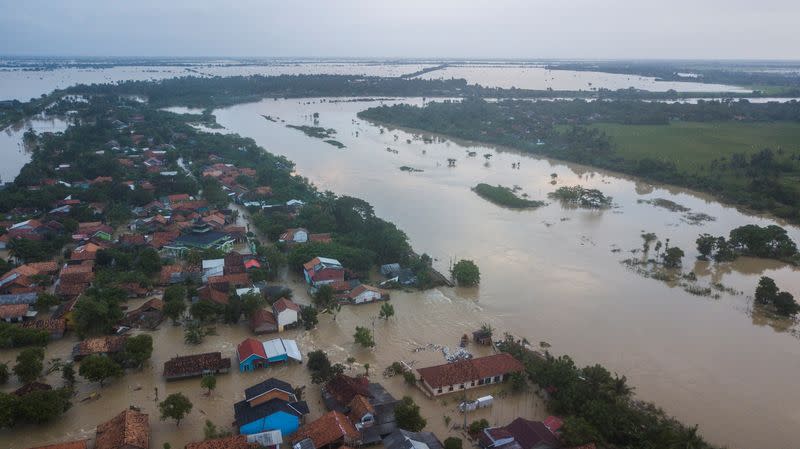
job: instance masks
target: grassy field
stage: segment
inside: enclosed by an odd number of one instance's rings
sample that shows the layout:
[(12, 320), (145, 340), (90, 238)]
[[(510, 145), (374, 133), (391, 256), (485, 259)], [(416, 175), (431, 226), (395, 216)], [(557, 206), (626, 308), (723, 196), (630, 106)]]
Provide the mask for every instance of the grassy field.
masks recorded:
[(675, 122), (669, 125), (640, 125), (598, 124), (594, 126), (606, 132), (611, 138), (616, 151), (626, 159), (638, 159), (646, 157), (670, 160), (674, 161), (680, 171), (695, 172), (702, 166), (707, 167), (712, 160), (730, 156), (735, 153), (754, 153), (764, 148), (783, 149), (789, 151), (800, 150), (800, 123), (783, 122), (761, 123), (717, 122)]

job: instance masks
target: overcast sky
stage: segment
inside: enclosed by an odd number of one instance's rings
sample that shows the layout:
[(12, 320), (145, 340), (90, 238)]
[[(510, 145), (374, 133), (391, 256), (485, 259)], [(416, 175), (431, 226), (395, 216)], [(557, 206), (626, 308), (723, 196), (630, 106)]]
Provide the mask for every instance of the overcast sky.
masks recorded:
[(683, 58), (800, 59), (800, 0), (455, 0), (180, 0), (0, 0), (0, 55), (145, 56), (402, 57), (509, 58)]

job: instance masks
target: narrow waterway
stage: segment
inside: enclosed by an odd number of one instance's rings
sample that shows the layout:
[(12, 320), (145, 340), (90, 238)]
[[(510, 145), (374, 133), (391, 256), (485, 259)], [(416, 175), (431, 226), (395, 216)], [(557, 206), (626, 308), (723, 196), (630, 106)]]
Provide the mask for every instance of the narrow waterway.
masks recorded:
[[(639, 397), (655, 402), (688, 424), (699, 424), (703, 434), (712, 441), (733, 448), (760, 447), (793, 448), (800, 419), (800, 391), (793, 386), (800, 371), (800, 345), (791, 323), (775, 322), (751, 312), (751, 296), (760, 275), (772, 276), (780, 287), (796, 294), (800, 291), (798, 271), (781, 263), (747, 258), (719, 266), (696, 261), (695, 239), (700, 232), (726, 236), (731, 228), (750, 223), (771, 224), (773, 220), (747, 215), (702, 195), (675, 188), (655, 185), (575, 165), (523, 156), (517, 153), (374, 126), (356, 118), (356, 112), (378, 103), (307, 100), (268, 100), (214, 111), (219, 122), (230, 132), (254, 138), (260, 145), (297, 163), (297, 171), (323, 188), (364, 198), (374, 206), (377, 214), (395, 223), (408, 234), (415, 249), (437, 258), (437, 267), (446, 270), (452, 258), (473, 258), (481, 268), (481, 287), (441, 292), (461, 309), (443, 311), (420, 295), (403, 295), (395, 302), (415, 301), (419, 315), (441, 327), (476, 320), (468, 311), (479, 307), (481, 319), (496, 323), (496, 327), (535, 341), (548, 341), (556, 353), (572, 354), (579, 364), (600, 363), (629, 378)], [(680, 288), (640, 276), (619, 263), (642, 245), (641, 233), (651, 232), (686, 251), (684, 271), (695, 270), (702, 285), (718, 282), (743, 294), (722, 293), (719, 299), (691, 295)], [(501, 208), (476, 196), (469, 188), (480, 182), (519, 187), (533, 199), (542, 199), (559, 185), (580, 185), (597, 188), (614, 198), (615, 208), (602, 211), (564, 208), (556, 202), (535, 210), (517, 211)], [(341, 150), (284, 125), (313, 125), (313, 113), (319, 112), (319, 126), (337, 129), (336, 139), (348, 146)], [(694, 226), (677, 213), (637, 201), (664, 198), (716, 218)], [(427, 331), (421, 326), (396, 329), (406, 336)], [(407, 174), (398, 168), (408, 166), (425, 171)], [(800, 232), (790, 226), (790, 234), (797, 242)], [(456, 158), (456, 167), (448, 167), (447, 158)], [(279, 118), (277, 122), (266, 121), (261, 114)], [(551, 185), (551, 174), (556, 174), (557, 186)]]

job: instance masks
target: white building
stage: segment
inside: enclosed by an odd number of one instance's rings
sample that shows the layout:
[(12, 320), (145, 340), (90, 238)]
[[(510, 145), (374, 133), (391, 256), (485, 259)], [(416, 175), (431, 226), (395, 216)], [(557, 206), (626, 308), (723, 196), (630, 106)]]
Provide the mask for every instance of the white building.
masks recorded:
[(281, 298), (273, 304), (273, 312), (278, 325), (278, 331), (281, 332), (288, 326), (292, 326), (299, 321), (299, 315), (300, 309), (298, 305), (290, 300), (285, 298)]

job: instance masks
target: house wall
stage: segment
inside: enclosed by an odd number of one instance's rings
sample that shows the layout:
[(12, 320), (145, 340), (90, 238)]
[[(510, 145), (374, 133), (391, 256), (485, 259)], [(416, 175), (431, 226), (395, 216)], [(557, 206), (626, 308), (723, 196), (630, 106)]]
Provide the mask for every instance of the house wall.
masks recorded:
[(278, 327), (279, 331), (283, 331), (284, 327), (296, 323), (298, 320), (298, 314), (295, 310), (287, 309), (276, 315), (276, 319), (278, 323)]
[(268, 358), (268, 362), (271, 364), (274, 363), (285, 362), (289, 359), (287, 354), (282, 354), (271, 358)]
[(263, 367), (267, 365), (267, 361), (261, 357), (257, 355), (251, 355), (251, 356), (239, 362), (240, 370), (241, 372), (250, 371)]
[(288, 393), (284, 391), (278, 390), (274, 390), (256, 398), (249, 402), (250, 406), (253, 407), (269, 401), (273, 399), (280, 399), (286, 402), (293, 402), (294, 399), (295, 398)]
[(367, 290), (363, 292), (357, 296), (353, 300), (355, 304), (359, 304), (376, 301), (381, 299), (381, 295), (380, 293)]
[(308, 240), (308, 233), (304, 231), (298, 231), (294, 233), (293, 241), (296, 243), (306, 243)]
[(299, 419), (297, 416), (281, 411), (271, 415), (246, 424), (239, 428), (240, 434), (252, 434), (272, 430), (280, 430), (284, 439), (298, 430), (299, 426)]
[(335, 282), (344, 280), (344, 271), (340, 269), (325, 268), (313, 274), (313, 285), (322, 285), (329, 284)]
[(426, 390), (433, 395), (437, 396), (460, 392), (488, 385), (503, 383), (507, 376), (501, 375), (483, 379), (477, 379), (471, 380), (462, 384), (456, 384), (444, 386), (440, 388), (434, 388), (430, 386), (427, 381), (423, 380), (422, 382)]

